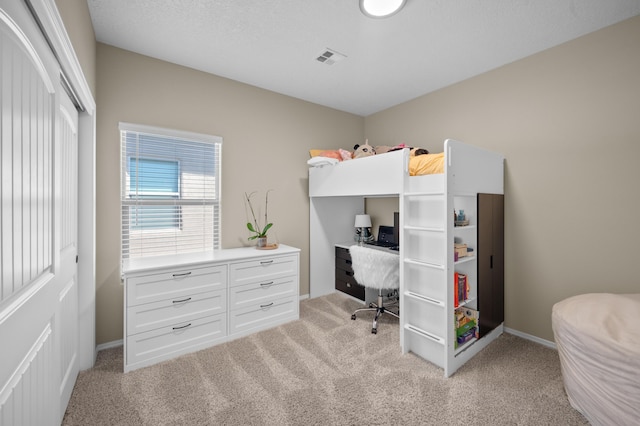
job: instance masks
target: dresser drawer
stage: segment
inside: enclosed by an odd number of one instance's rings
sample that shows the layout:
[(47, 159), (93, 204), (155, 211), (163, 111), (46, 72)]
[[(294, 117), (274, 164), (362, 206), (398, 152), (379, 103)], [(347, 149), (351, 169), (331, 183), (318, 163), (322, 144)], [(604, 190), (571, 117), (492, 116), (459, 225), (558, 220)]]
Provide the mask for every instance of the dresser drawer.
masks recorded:
[(298, 274), (298, 260), (297, 256), (283, 256), (279, 257), (266, 257), (250, 261), (235, 263), (230, 265), (230, 286), (242, 285), (250, 283), (269, 281), (278, 277), (295, 276)]
[(365, 300), (365, 288), (357, 283), (353, 275), (351, 256), (348, 249), (341, 247), (335, 247), (335, 289), (363, 301)]
[(352, 264), (351, 258), (347, 259), (341, 258), (340, 257), (336, 257), (335, 261), (335, 265), (336, 269), (338, 269), (353, 273)]
[(227, 320), (224, 313), (153, 330), (127, 337), (126, 354), (126, 363), (127, 369), (139, 368), (141, 366), (148, 365), (186, 353), (192, 352), (226, 339)]
[(260, 328), (262, 329), (282, 323), (289, 320), (298, 318), (298, 301), (297, 297), (287, 297), (289, 298), (278, 299), (268, 302), (257, 303), (229, 312), (229, 335), (247, 332), (254, 329)]
[(346, 260), (351, 261), (351, 257), (348, 249), (347, 248), (339, 247), (335, 247), (335, 255), (336, 259), (342, 259)]
[(336, 278), (335, 285), (335, 289), (352, 296), (363, 301), (365, 300), (365, 287), (361, 286), (361, 285), (350, 282), (341, 281)]
[(299, 285), (296, 275), (290, 277), (278, 278), (270, 280), (263, 280), (259, 282), (238, 286), (231, 287), (229, 290), (229, 309), (233, 310), (249, 306), (254, 306), (263, 302), (281, 298), (293, 296), (297, 295), (297, 288)]
[(130, 306), (173, 298), (177, 300), (194, 294), (222, 289), (226, 289), (227, 269), (226, 265), (197, 268), (168, 270), (151, 274), (133, 276), (126, 279), (127, 305)]
[(138, 305), (128, 308), (127, 313), (127, 334), (130, 335), (176, 324), (182, 322), (187, 322), (191, 319), (195, 319), (226, 312), (226, 290), (218, 290), (216, 291), (196, 294), (186, 297), (170, 299), (144, 304)]
[(336, 281), (342, 281), (353, 284), (354, 285), (359, 285), (355, 279), (353, 270), (348, 270), (340, 269), (336, 268), (335, 273), (335, 277)]

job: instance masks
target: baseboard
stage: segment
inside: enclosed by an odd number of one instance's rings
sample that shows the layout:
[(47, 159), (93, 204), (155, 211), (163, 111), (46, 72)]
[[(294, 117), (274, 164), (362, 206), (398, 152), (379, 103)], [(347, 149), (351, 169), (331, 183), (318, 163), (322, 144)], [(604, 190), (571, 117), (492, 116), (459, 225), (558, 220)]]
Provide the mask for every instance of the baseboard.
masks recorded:
[(114, 341), (100, 344), (96, 346), (96, 352), (116, 347), (123, 346), (123, 341), (122, 339)]
[(300, 301), (311, 298), (309, 294), (303, 294), (305, 295), (300, 295), (299, 298)]
[(547, 347), (557, 350), (556, 344), (554, 342), (550, 341), (525, 333), (506, 327), (505, 326), (504, 331), (527, 340), (529, 340)]

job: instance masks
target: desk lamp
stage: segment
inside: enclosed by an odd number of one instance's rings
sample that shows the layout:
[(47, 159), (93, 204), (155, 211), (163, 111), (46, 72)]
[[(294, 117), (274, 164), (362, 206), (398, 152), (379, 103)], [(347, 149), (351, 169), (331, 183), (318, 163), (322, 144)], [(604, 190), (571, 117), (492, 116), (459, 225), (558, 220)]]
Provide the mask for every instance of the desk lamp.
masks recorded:
[(372, 225), (371, 226), (371, 221), (370, 216), (366, 214), (356, 215), (355, 220), (355, 229), (356, 227), (355, 241), (361, 244), (364, 242), (373, 241), (373, 236), (370, 229)]

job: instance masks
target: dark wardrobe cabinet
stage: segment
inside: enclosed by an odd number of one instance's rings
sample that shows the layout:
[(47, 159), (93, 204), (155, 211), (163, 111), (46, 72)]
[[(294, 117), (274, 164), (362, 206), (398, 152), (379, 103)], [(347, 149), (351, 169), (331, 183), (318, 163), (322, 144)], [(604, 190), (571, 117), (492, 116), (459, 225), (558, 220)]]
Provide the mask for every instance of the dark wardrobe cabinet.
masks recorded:
[(479, 324), (479, 335), (482, 337), (504, 322), (504, 194), (490, 194), (478, 193), (478, 249), (477, 253), (478, 259), (478, 309), (480, 313)]

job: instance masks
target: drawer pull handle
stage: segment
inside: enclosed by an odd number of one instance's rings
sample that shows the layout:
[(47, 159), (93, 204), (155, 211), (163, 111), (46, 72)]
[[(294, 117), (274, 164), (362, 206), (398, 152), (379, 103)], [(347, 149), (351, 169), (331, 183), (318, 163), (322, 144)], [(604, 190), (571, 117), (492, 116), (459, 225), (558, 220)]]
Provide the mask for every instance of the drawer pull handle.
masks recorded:
[(192, 325), (190, 322), (189, 324), (182, 326), (177, 327), (173, 327), (173, 330), (178, 330), (186, 328)]
[(349, 271), (345, 271), (345, 274), (348, 276), (353, 276), (354, 273)]
[(273, 263), (273, 260), (269, 260), (267, 261), (261, 261), (260, 263), (263, 265), (267, 265)]
[(345, 285), (349, 288), (351, 288), (351, 285), (352, 284), (348, 283)]
[(345, 263), (349, 265), (353, 264), (352, 263), (352, 261), (350, 260), (346, 260)]
[(264, 305), (260, 305), (260, 308), (266, 308), (271, 306), (275, 303), (272, 302), (271, 303)]
[(171, 276), (175, 277), (179, 277), (191, 275), (192, 272), (190, 271), (185, 273), (174, 274)]
[(190, 297), (182, 300), (174, 300), (173, 303), (181, 303), (189, 301), (193, 298)]
[(274, 281), (270, 281), (272, 282), (262, 283), (259, 285), (262, 287), (266, 287), (270, 286), (274, 284)]

